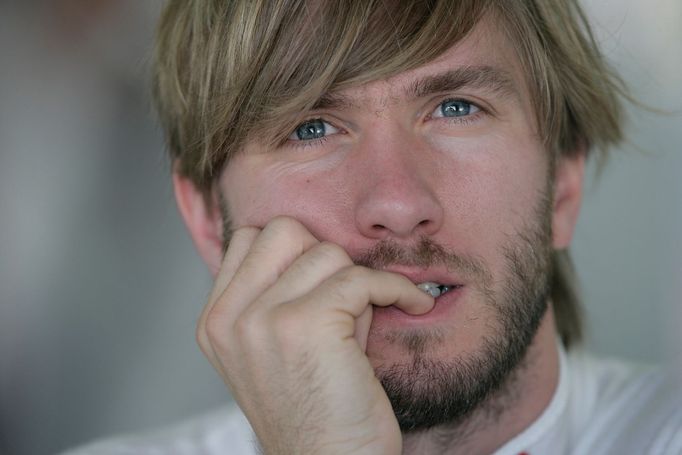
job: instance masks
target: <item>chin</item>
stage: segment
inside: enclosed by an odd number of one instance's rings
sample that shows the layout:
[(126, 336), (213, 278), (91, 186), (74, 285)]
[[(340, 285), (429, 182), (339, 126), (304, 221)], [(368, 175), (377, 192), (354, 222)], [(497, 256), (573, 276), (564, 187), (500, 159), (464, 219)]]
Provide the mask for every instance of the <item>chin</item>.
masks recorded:
[(367, 344), (367, 354), (376, 370), (396, 365), (409, 365), (415, 363), (416, 358), (450, 362), (473, 355), (482, 349), (486, 338), (499, 338), (504, 330), (498, 317), (483, 304), (475, 299), (477, 295), (466, 288), (460, 288), (437, 298), (432, 311), (422, 315), (410, 315), (393, 306), (382, 308), (375, 308)]
[[(440, 425), (456, 425), (471, 416), (476, 410), (487, 406), (502, 411), (505, 407), (502, 392), (525, 364), (523, 360), (536, 334), (547, 307), (547, 301), (541, 298), (513, 318), (509, 318), (505, 312), (480, 312), (468, 315), (463, 302), (454, 312), (460, 311), (459, 316), (426, 323), (403, 320), (402, 314), (396, 317), (382, 316), (373, 325), (368, 339), (367, 354), (392, 405), (402, 431), (407, 432), (421, 431)], [(494, 404), (491, 397), (498, 397)]]

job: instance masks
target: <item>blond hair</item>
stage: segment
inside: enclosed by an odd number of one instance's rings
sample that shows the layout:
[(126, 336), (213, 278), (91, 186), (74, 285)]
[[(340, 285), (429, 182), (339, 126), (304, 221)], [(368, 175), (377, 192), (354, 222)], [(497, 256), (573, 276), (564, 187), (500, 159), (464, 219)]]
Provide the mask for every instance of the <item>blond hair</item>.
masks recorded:
[[(159, 24), (154, 73), (154, 95), (175, 170), (192, 181), (208, 197), (225, 163), (251, 139), (274, 145), (285, 138), (324, 94), (386, 78), (430, 62), (468, 34), (483, 16), (492, 15), (515, 45), (532, 97), (538, 131), (552, 157), (586, 151), (604, 158), (607, 147), (622, 139), (622, 111), (619, 98), (624, 92), (623, 85), (601, 56), (583, 12), (576, 0), (346, 0), (342, 1), (270, 0), (169, 0)], [(568, 251), (555, 252), (552, 297), (559, 333), (567, 347), (581, 338), (580, 311)]]

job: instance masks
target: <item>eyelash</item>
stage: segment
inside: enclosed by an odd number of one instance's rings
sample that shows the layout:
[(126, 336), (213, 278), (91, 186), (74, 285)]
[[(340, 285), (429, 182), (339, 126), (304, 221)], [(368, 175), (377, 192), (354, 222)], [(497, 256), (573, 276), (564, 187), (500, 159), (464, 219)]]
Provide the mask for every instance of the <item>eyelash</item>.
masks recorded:
[[(430, 120), (439, 120), (444, 121), (450, 124), (465, 125), (469, 125), (478, 120), (480, 116), (489, 112), (479, 104), (463, 98), (446, 98), (439, 101), (426, 117)], [(434, 118), (432, 114), (437, 109), (443, 104), (452, 101), (458, 101), (468, 104), (477, 108), (477, 111), (468, 115), (457, 117), (438, 117)], [(286, 139), (285, 144), (295, 148), (304, 149), (323, 145), (328, 141), (330, 136), (322, 136), (324, 137), (307, 140), (296, 140)], [(294, 130), (307, 122), (313, 121), (318, 119), (331, 124), (341, 132), (336, 134), (345, 134), (343, 129), (330, 122), (323, 117), (311, 117), (298, 124)]]
[[(465, 125), (469, 125), (479, 120), (479, 117), (489, 113), (489, 111), (477, 103), (464, 98), (447, 98), (439, 101), (427, 116), (428, 119), (437, 120), (443, 120), (450, 124)], [(460, 102), (465, 103), (476, 108), (477, 111), (464, 116), (456, 117), (433, 117), (433, 112), (447, 102)]]
[[(301, 149), (305, 149), (311, 147), (321, 146), (325, 144), (329, 140), (329, 136), (322, 136), (324, 137), (314, 139), (306, 140), (293, 140), (287, 139), (286, 142), (290, 146)], [(342, 132), (337, 134), (343, 134)]]

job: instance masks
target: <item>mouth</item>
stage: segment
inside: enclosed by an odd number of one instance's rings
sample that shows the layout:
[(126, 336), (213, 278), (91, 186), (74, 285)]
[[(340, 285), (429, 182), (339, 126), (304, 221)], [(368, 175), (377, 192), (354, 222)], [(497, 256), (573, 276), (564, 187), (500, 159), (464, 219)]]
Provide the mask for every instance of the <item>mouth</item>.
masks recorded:
[(416, 285), (418, 289), (427, 294), (435, 298), (439, 297), (451, 291), (462, 287), (462, 285), (454, 284), (443, 284), (435, 282), (423, 282)]
[(459, 284), (446, 281), (421, 281), (423, 278), (412, 281), (418, 289), (435, 299), (434, 307), (426, 313), (417, 315), (407, 313), (395, 306), (381, 307), (374, 308), (372, 323), (375, 329), (381, 331), (381, 328), (392, 330), (399, 327), (408, 328), (429, 328), (441, 325), (446, 321), (451, 321), (455, 318), (464, 297), (465, 284)]

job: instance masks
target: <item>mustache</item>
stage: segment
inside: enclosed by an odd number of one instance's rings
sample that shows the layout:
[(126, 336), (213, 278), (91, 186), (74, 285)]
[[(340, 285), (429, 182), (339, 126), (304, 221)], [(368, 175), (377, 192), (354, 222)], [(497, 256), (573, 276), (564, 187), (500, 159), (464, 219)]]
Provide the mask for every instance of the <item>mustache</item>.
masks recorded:
[(459, 253), (436, 242), (432, 239), (427, 237), (421, 237), (418, 242), (410, 246), (403, 245), (391, 239), (383, 239), (373, 246), (361, 252), (353, 259), (356, 264), (370, 268), (380, 270), (392, 265), (411, 267), (427, 268), (435, 266), (444, 266), (449, 272), (456, 273), (462, 278), (471, 279), (479, 279), (489, 283), (492, 279), (488, 268), (482, 259), (472, 256)]

